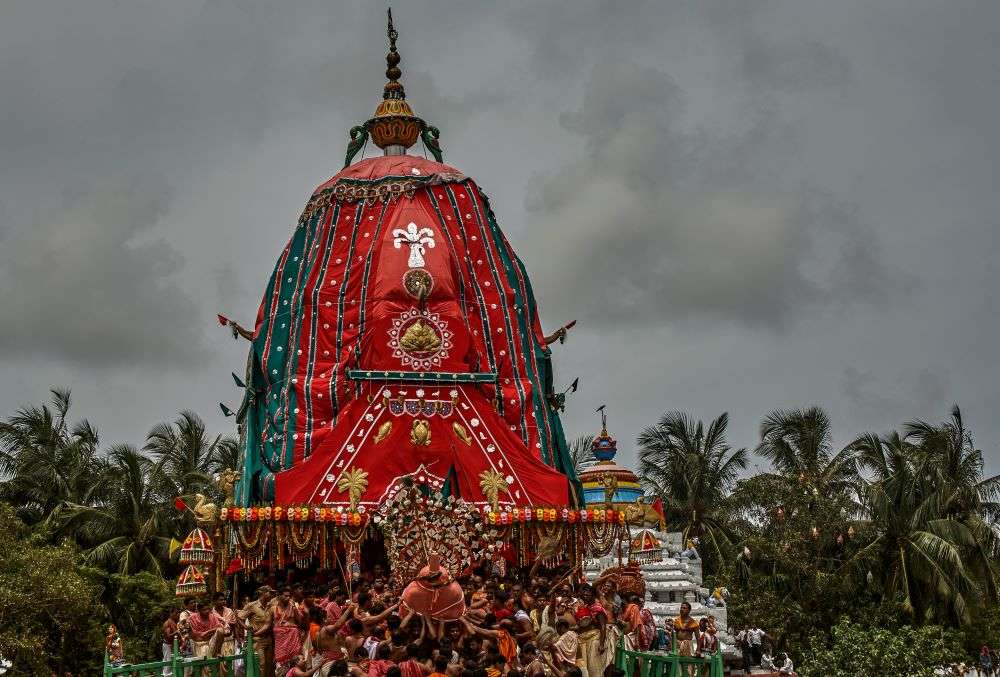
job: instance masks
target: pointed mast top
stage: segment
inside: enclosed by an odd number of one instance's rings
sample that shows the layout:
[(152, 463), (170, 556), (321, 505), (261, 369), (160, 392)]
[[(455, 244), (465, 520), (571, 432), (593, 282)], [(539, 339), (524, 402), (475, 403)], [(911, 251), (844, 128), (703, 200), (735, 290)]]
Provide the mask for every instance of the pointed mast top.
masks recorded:
[(356, 155), (361, 152), (369, 138), (387, 155), (402, 155), (420, 138), (438, 163), (444, 161), (439, 141), (439, 130), (415, 115), (410, 105), (406, 100), (404, 88), (399, 80), (401, 76), (400, 62), (401, 58), (396, 46), (399, 35), (394, 26), (390, 7), (387, 12), (387, 28), (388, 50), (386, 57), (386, 72), (387, 81), (384, 86), (383, 99), (378, 105), (372, 118), (350, 129), (350, 140), (345, 157), (345, 167), (349, 166)]
[(400, 64), (401, 57), (396, 47), (396, 42), (399, 33), (394, 29), (391, 7), (387, 11), (387, 25), (388, 51), (386, 57), (387, 68), (386, 75), (388, 81), (384, 88), (383, 99), (405, 99), (405, 92), (403, 86), (399, 81), (401, 74)]

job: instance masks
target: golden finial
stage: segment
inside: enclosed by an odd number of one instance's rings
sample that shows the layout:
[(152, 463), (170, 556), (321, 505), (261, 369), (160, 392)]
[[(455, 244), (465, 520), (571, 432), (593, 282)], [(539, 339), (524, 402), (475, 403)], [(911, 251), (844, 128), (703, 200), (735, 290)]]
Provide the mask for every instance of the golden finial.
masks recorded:
[(492, 511), (497, 512), (499, 509), (499, 493), (508, 488), (507, 483), (502, 475), (494, 469), (480, 473), (480, 487), (489, 502), (490, 502)]
[(402, 73), (400, 67), (401, 57), (395, 45), (400, 33), (393, 26), (391, 7), (387, 13), (387, 27), (388, 49), (386, 57), (386, 72), (387, 81), (384, 86), (383, 97), (372, 118), (350, 130), (350, 141), (345, 158), (345, 168), (363, 148), (369, 138), (388, 155), (401, 155), (420, 139), (438, 162), (442, 162), (443, 158), (439, 141), (440, 131), (415, 115), (405, 97), (405, 90), (400, 80)]
[(387, 11), (388, 18), (387, 33), (389, 45), (386, 61), (387, 65), (386, 74), (388, 81), (384, 88), (383, 98), (388, 99), (392, 98), (399, 99), (405, 99), (405, 92), (402, 84), (398, 82), (401, 75), (401, 71), (399, 67), (401, 57), (396, 48), (396, 41), (398, 38), (398, 34), (393, 25), (391, 7)]
[(356, 511), (360, 499), (368, 485), (367, 472), (355, 467), (347, 470), (340, 478), (338, 482), (338, 490), (341, 492), (348, 492), (351, 512)]

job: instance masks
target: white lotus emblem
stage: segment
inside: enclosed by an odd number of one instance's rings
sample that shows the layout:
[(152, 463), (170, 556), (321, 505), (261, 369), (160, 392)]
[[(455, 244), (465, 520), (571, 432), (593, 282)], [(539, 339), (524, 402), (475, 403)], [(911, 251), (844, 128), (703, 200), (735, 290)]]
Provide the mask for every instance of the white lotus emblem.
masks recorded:
[(423, 256), (426, 248), (435, 248), (434, 232), (430, 228), (424, 227), (419, 228), (415, 223), (410, 222), (405, 229), (394, 229), (392, 233), (394, 240), (394, 247), (399, 250), (405, 243), (409, 248), (408, 268), (419, 268), (424, 267), (425, 263)]

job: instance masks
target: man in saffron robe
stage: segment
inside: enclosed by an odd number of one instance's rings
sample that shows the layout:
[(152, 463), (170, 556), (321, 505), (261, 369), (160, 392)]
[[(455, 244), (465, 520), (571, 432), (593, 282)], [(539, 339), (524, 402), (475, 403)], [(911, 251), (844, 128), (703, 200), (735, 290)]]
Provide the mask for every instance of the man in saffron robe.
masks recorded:
[(518, 639), (527, 640), (534, 634), (530, 632), (516, 635), (516, 627), (512, 619), (505, 619), (499, 623), (496, 629), (474, 626), (462, 617), (461, 621), (469, 634), (474, 634), (491, 639), (496, 642), (498, 654), (504, 657), (508, 665), (513, 665), (518, 652)]

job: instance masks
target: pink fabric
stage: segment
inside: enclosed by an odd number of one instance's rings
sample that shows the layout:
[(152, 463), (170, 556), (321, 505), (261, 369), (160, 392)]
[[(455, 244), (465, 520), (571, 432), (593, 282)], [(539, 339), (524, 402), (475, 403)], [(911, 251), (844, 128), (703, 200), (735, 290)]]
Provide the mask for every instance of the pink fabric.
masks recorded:
[(297, 624), (298, 615), (294, 604), (290, 604), (283, 612), (279, 606), (274, 608), (275, 623), (273, 629), (275, 662), (279, 664), (287, 661), (298, 655), (302, 647), (302, 638), (300, 630)]
[(368, 677), (385, 677), (390, 667), (392, 667), (396, 664), (389, 660), (376, 659), (370, 661), (368, 675)]
[(189, 623), (192, 632), (196, 641), (206, 641), (210, 638), (211, 634), (221, 626), (222, 622), (218, 614), (213, 611), (209, 613), (207, 619), (202, 619), (200, 613), (195, 613), (190, 616)]
[(333, 624), (342, 616), (343, 610), (335, 601), (331, 600), (325, 605), (326, 618), (327, 624)]
[(409, 659), (401, 663), (400, 666), (402, 677), (426, 677), (427, 673), (423, 666), (413, 659)]
[(654, 617), (649, 609), (643, 608), (640, 613), (640, 617), (642, 621), (640, 628), (640, 648), (647, 651), (652, 645), (653, 640), (656, 634), (656, 622)]
[(425, 566), (414, 580), (403, 591), (402, 600), (406, 607), (424, 616), (435, 620), (452, 621), (461, 618), (466, 610), (463, 591), (459, 583), (453, 580), (446, 570), (434, 568), (440, 573), (437, 579), (430, 579), (431, 567)]

